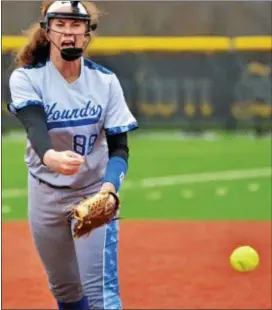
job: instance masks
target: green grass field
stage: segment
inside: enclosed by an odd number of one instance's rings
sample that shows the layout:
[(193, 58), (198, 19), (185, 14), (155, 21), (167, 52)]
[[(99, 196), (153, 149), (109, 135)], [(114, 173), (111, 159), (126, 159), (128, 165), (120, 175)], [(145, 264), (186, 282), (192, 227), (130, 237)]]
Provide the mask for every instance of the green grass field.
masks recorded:
[[(254, 139), (244, 136), (220, 135), (216, 139), (192, 138), (184, 139), (176, 134), (160, 134), (142, 135), (134, 133), (130, 137), (131, 153), (129, 172), (121, 190), (122, 208), (122, 214), (126, 219), (137, 218), (161, 219), (214, 220), (226, 219), (241, 220), (271, 220), (271, 142), (269, 138), (259, 139)], [(22, 135), (17, 137), (3, 137), (2, 142), (2, 220), (26, 219), (27, 213), (27, 170), (24, 162), (25, 140)]]

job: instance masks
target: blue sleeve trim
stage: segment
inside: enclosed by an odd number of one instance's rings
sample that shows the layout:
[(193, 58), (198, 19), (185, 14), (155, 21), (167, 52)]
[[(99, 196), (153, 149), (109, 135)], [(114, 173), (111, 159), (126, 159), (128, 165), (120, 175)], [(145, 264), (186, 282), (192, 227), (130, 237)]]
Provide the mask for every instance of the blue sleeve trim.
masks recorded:
[(10, 103), (8, 106), (9, 111), (16, 115), (18, 111), (26, 107), (31, 106), (41, 106), (43, 107), (44, 105), (42, 101), (32, 100), (27, 100), (29, 101), (25, 101), (19, 104)]
[(139, 127), (137, 122), (132, 122), (134, 123), (131, 123), (125, 126), (114, 127), (112, 128), (105, 129), (107, 135), (112, 135), (126, 132), (134, 130), (138, 128)]
[(113, 74), (113, 72), (99, 64), (96, 63), (90, 60), (91, 59), (84, 58), (84, 66), (88, 67), (88, 68), (93, 70), (97, 70), (105, 74)]
[(116, 192), (118, 192), (121, 186), (121, 184), (126, 174), (128, 169), (128, 165), (126, 161), (123, 158), (115, 156), (115, 157), (110, 158), (107, 165), (105, 175), (103, 181), (103, 183), (108, 182), (114, 185), (116, 190)]

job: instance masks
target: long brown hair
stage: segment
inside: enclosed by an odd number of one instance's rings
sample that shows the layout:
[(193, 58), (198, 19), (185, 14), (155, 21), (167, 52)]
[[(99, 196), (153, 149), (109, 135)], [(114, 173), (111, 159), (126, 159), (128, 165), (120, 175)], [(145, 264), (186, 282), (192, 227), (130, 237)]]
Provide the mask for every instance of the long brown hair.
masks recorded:
[[(18, 51), (15, 57), (15, 61), (16, 67), (20, 67), (30, 65), (36, 65), (40, 63), (44, 62), (49, 58), (50, 50), (50, 43), (46, 35), (46, 31), (40, 27), (40, 23), (36, 23), (31, 25), (28, 29), (22, 32), (28, 37), (28, 42)], [(91, 17), (92, 15), (92, 23), (97, 23), (99, 18), (100, 14), (97, 8), (94, 3), (90, 2), (82, 2), (82, 3), (88, 12)], [(49, 7), (54, 1), (43, 1), (41, 7), (41, 14), (44, 18)]]

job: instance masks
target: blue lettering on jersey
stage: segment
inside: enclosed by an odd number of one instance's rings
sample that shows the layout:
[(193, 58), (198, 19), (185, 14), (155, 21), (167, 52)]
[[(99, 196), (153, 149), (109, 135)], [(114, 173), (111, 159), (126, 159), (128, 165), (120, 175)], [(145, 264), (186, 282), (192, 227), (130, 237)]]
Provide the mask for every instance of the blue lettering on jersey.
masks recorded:
[(96, 105), (91, 106), (91, 101), (89, 101), (85, 107), (81, 108), (69, 109), (65, 109), (61, 110), (57, 108), (57, 103), (50, 105), (49, 104), (45, 105), (45, 111), (47, 118), (47, 126), (49, 130), (56, 128), (72, 127), (88, 125), (97, 123), (100, 119), (102, 114), (102, 105)]

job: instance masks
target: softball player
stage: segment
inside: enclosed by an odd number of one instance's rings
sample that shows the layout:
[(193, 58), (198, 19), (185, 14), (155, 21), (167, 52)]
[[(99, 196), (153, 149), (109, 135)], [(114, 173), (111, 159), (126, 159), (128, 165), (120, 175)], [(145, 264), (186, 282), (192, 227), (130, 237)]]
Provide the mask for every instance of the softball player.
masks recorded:
[(84, 50), (88, 44), (97, 26), (93, 12), (94, 4), (75, 1), (56, 1), (42, 4), (43, 21), (32, 29), (29, 41), (17, 56), (17, 66), (10, 78), (10, 88), (12, 101), (9, 105), (9, 110), (16, 115), (25, 128), (27, 135), (27, 147), (25, 159), (28, 169), (28, 210), (30, 226), (34, 242), (47, 274), (50, 287), (60, 309), (121, 309), (119, 293), (117, 252), (118, 240), (118, 220), (97, 229), (88, 237), (73, 241), (71, 227), (66, 220), (65, 207), (77, 203), (84, 196), (92, 195), (103, 189), (117, 192), (127, 171), (128, 153), (127, 132), (138, 127), (137, 122), (131, 113), (125, 101), (119, 81), (115, 74), (84, 57)]

